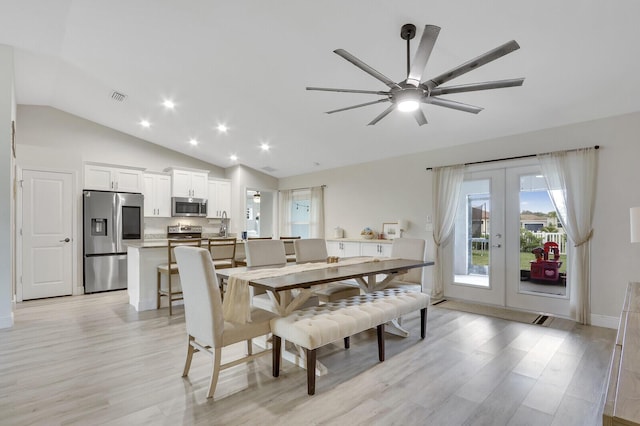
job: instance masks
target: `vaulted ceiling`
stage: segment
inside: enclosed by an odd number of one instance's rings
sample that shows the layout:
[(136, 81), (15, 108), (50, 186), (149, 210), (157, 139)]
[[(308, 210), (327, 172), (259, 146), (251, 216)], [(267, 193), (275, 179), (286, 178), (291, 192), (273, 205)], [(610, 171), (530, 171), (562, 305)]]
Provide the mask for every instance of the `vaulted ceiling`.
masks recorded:
[[(1, 2), (0, 43), (14, 46), (17, 100), (19, 104), (47, 105), (223, 167), (239, 163), (281, 177), (489, 139), (640, 110), (640, 58), (638, 54), (640, 3), (633, 0), (599, 1), (593, 0), (535, 1), (355, 0), (351, 1), (257, 0), (218, 1), (206, 0), (25, 0)], [(374, 100), (376, 95), (305, 91), (307, 86), (386, 90), (385, 85), (332, 52), (343, 48), (396, 82), (406, 78), (406, 42), (400, 38), (400, 27), (407, 22), (417, 25), (418, 35), (411, 46), (412, 57), (425, 24), (442, 27), (424, 74), (428, 79), (515, 38), (521, 49), (451, 81), (450, 85), (520, 77), (526, 77), (523, 87), (447, 95), (451, 99), (485, 108), (477, 115), (431, 105), (421, 106), (430, 123), (419, 127), (412, 116), (395, 111), (374, 126), (366, 125), (387, 106), (374, 105), (329, 115), (323, 112)], [(168, 98), (175, 102), (175, 110), (167, 110), (161, 103)], [(112, 99), (113, 91), (126, 95), (124, 102)], [(215, 128), (221, 123), (229, 127), (226, 135)], [(141, 127), (141, 120), (149, 120), (150, 128)], [(259, 147), (268, 143), (268, 152)]]

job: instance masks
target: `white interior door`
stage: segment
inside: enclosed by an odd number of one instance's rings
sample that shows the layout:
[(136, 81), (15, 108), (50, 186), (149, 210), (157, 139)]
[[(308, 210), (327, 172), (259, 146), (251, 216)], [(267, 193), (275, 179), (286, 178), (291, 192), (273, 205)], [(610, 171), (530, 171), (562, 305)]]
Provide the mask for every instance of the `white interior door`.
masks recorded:
[(22, 300), (67, 295), (71, 295), (73, 290), (72, 267), (72, 239), (73, 235), (72, 194), (72, 173), (24, 170), (22, 192)]
[(454, 275), (453, 282), (445, 284), (444, 292), (446, 297), (461, 299), (492, 305), (505, 306), (505, 272), (504, 216), (505, 170), (492, 170), (467, 173), (464, 180), (455, 221), (453, 268)]

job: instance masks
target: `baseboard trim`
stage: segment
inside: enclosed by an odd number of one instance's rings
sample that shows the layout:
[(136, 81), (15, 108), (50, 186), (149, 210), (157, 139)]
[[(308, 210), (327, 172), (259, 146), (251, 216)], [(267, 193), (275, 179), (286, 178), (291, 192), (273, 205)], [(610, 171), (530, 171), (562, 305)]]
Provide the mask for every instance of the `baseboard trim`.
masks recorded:
[(591, 325), (596, 326), (614, 329), (618, 329), (620, 318), (618, 317), (607, 316), (595, 314), (591, 314)]

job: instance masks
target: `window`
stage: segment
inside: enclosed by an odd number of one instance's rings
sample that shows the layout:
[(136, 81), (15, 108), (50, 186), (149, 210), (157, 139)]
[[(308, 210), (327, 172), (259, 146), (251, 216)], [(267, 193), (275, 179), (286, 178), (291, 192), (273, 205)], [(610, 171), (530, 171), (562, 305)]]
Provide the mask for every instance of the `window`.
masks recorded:
[(299, 236), (302, 238), (310, 238), (310, 215), (311, 193), (307, 188), (303, 190), (297, 190), (293, 191), (292, 195), (290, 208), (291, 228), (291, 235), (286, 236)]

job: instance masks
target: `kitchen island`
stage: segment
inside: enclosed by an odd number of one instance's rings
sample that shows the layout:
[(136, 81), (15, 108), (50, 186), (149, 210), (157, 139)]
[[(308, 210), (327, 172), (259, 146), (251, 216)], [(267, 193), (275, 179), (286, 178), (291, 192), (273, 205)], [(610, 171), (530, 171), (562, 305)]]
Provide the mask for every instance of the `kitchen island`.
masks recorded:
[[(167, 239), (155, 239), (153, 240), (145, 240), (128, 244), (127, 251), (127, 279), (129, 299), (129, 303), (138, 311), (152, 310), (157, 308), (157, 267), (158, 265), (167, 263), (167, 248), (168, 246)], [(237, 241), (236, 256), (236, 260), (244, 260), (244, 243), (241, 239)], [(179, 276), (175, 275), (171, 281), (179, 283)], [(206, 242), (207, 238), (203, 238), (203, 246), (206, 246)], [(166, 275), (162, 275), (161, 280), (167, 280)]]

